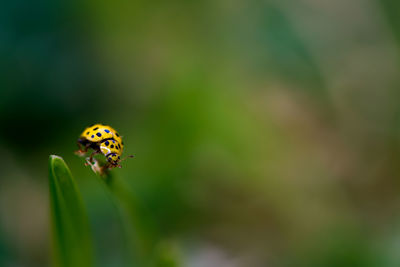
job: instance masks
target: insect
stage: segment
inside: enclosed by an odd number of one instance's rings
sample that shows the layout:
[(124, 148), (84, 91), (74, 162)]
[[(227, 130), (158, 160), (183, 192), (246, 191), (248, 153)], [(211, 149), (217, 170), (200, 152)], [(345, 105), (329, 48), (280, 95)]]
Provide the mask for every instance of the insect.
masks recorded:
[[(86, 165), (91, 165), (93, 170), (104, 174), (104, 170), (113, 168), (117, 167), (121, 168), (120, 162), (126, 158), (121, 159), (124, 147), (124, 143), (121, 137), (116, 130), (109, 126), (104, 125), (100, 124), (96, 124), (86, 128), (81, 134), (77, 142), (79, 150), (74, 153), (83, 156), (87, 153), (89, 149), (94, 149), (87, 161)], [(96, 159), (94, 162), (93, 157), (97, 154), (102, 154), (107, 158), (107, 163), (100, 168)], [(133, 157), (132, 155), (127, 157)]]

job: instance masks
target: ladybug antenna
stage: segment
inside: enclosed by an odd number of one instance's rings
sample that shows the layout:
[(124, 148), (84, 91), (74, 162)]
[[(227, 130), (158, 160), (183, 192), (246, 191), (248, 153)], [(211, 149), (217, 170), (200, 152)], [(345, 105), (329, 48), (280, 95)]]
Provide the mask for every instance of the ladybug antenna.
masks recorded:
[(129, 158), (133, 158), (134, 156), (133, 155), (129, 155), (120, 160), (121, 162)]

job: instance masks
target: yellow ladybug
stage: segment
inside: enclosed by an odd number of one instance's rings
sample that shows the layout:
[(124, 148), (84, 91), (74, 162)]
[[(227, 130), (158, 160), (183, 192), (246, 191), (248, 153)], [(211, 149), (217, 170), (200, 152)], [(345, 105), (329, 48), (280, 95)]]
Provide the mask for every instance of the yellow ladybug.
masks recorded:
[(90, 148), (94, 150), (90, 156), (89, 160), (89, 164), (93, 165), (93, 156), (101, 153), (107, 158), (108, 163), (100, 169), (101, 174), (103, 169), (118, 167), (122, 167), (119, 164), (121, 160), (121, 156), (123, 151), (124, 145), (122, 138), (115, 129), (112, 128), (112, 127), (100, 124), (96, 124), (86, 128), (82, 133), (77, 141), (79, 150), (75, 153), (83, 157)]

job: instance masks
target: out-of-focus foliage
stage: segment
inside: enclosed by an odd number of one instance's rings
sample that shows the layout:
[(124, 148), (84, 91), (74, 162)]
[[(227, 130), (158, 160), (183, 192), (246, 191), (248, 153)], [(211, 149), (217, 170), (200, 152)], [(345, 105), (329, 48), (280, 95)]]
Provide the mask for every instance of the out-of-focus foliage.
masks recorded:
[[(96, 261), (101, 266), (121, 266), (135, 257), (132, 253), (140, 253), (149, 264), (160, 262), (193, 266), (398, 266), (400, 191), (399, 180), (400, 144), (399, 140), (400, 112), (400, 22), (398, 0), (325, 0), (173, 1), (36, 1), (18, 0), (1, 3), (0, 12), (0, 150), (2, 161), (0, 173), (0, 266), (49, 266), (49, 246), (47, 158), (50, 153), (63, 156), (77, 180), (93, 231)], [(136, 157), (123, 163), (123, 168), (114, 170), (112, 184), (102, 184), (82, 160), (73, 154), (78, 136), (84, 127), (97, 122), (111, 125), (123, 134), (127, 153)]]

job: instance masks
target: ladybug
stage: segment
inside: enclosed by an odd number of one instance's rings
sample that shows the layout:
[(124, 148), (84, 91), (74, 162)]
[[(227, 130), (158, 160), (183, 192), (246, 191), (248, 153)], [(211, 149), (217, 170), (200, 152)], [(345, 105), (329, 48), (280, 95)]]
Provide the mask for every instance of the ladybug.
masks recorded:
[(107, 161), (106, 165), (100, 168), (100, 173), (102, 173), (104, 169), (110, 169), (116, 167), (122, 168), (120, 164), (121, 160), (121, 156), (124, 148), (124, 144), (121, 137), (116, 130), (109, 126), (104, 125), (100, 124), (96, 124), (86, 128), (81, 134), (77, 142), (79, 150), (75, 153), (83, 157), (89, 149), (94, 149), (90, 156), (88, 162), (93, 167), (98, 165), (97, 161), (93, 162), (93, 156), (97, 154), (102, 154), (106, 157)]

